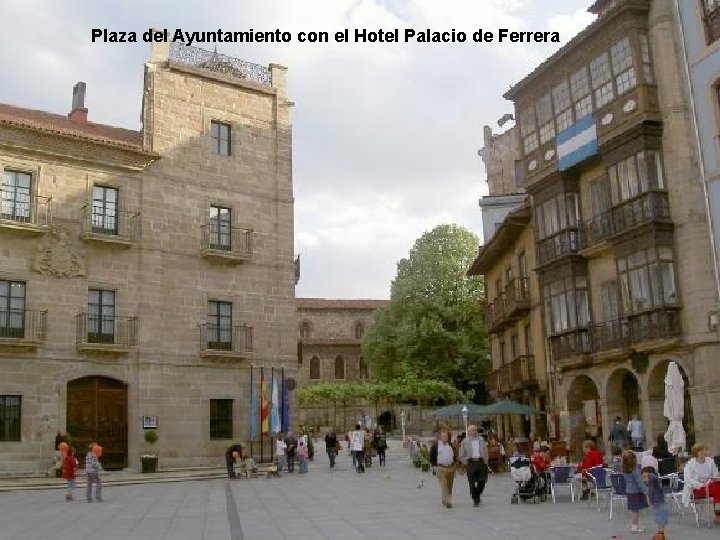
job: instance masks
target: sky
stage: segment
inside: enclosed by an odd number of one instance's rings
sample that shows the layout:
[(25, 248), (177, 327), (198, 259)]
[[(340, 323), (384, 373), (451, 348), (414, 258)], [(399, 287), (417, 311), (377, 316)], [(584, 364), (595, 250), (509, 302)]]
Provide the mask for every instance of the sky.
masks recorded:
[(149, 28), (180, 28), (186, 31), (243, 30), (329, 31), (331, 35), (344, 28), (462, 30), (470, 36), (475, 30), (559, 31), (562, 44), (515, 43), (345, 44), (218, 44), (218, 52), (266, 65), (272, 62), (288, 66), (289, 99), (293, 101), (293, 175), (295, 202), (295, 249), (302, 259), (302, 276), (295, 293), (300, 297), (353, 298), (388, 298), (398, 261), (406, 256), (416, 239), (439, 224), (456, 222), (483, 238), (478, 199), (487, 193), (484, 168), (479, 155), (484, 124), (499, 132), (496, 121), (513, 107), (501, 94), (591, 22), (590, 0), (230, 0), (187, 3), (165, 0), (124, 1), (28, 0), (3, 3), (0, 66), (0, 102), (65, 114), (69, 111), (74, 83), (86, 81), (89, 120), (139, 130), (143, 67), (149, 56), (149, 44), (91, 43), (92, 28), (141, 33)]

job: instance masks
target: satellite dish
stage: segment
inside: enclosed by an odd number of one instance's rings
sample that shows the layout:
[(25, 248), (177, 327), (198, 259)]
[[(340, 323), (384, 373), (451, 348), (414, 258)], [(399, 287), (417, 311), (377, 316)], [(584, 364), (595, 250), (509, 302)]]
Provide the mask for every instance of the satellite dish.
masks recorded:
[(290, 378), (286, 380), (286, 386), (289, 392), (295, 390), (296, 386), (296, 382), (294, 378)]

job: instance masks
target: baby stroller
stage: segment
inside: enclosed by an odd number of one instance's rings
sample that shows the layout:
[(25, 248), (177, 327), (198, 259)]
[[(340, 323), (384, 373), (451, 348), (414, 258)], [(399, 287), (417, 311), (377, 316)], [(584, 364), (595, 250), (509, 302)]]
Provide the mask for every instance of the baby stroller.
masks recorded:
[(510, 468), (511, 477), (515, 483), (515, 489), (511, 497), (511, 504), (517, 504), (521, 501), (527, 501), (532, 499), (533, 503), (537, 503), (538, 499), (542, 501), (546, 498), (547, 485), (544, 476), (538, 475), (535, 471), (529, 458), (522, 456), (511, 459)]

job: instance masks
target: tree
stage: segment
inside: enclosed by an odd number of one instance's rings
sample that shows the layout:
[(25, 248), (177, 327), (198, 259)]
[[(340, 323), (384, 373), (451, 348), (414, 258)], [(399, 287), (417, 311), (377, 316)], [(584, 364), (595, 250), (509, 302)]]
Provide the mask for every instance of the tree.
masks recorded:
[(367, 331), (363, 343), (363, 356), (380, 381), (398, 378), (434, 379), (453, 382), (457, 387), (465, 380), (483, 378), (487, 370), (487, 339), (478, 302), (484, 295), (484, 283), (481, 278), (466, 275), (477, 253), (478, 239), (470, 231), (455, 225), (441, 225), (417, 239), (407, 258), (399, 261), (397, 274), (392, 284), (390, 303), (377, 314)]

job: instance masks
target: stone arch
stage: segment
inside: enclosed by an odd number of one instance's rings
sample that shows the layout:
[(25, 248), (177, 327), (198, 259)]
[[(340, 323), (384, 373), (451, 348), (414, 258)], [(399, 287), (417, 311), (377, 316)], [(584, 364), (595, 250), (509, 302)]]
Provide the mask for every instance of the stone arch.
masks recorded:
[(599, 442), (603, 438), (598, 436), (602, 431), (602, 425), (599, 404), (600, 395), (596, 381), (590, 375), (577, 375), (568, 385), (567, 396), (567, 405), (569, 425), (569, 430), (568, 434), (572, 448), (577, 455), (581, 443), (589, 437)]
[(309, 379), (314, 380), (319, 380), (321, 377), (320, 361), (319, 356), (315, 355), (311, 358), (310, 362), (309, 375)]
[(644, 394), (642, 386), (638, 376), (633, 370), (625, 367), (621, 367), (611, 372), (606, 379), (605, 386), (605, 397), (608, 410), (608, 416), (614, 419), (617, 416), (621, 416), (623, 421), (626, 422), (636, 413), (640, 419), (644, 420), (641, 405)]
[(346, 375), (345, 370), (345, 361), (343, 355), (339, 355), (335, 358), (334, 365), (334, 369), (335, 379), (341, 379), (339, 380), (345, 379)]
[(305, 319), (300, 323), (299, 327), (300, 337), (303, 339), (307, 339), (311, 338), (314, 331), (314, 326), (310, 320)]
[(648, 420), (648, 437), (654, 441), (658, 435), (663, 434), (667, 430), (668, 422), (664, 415), (665, 385), (664, 381), (670, 361), (676, 362), (685, 383), (684, 392), (684, 409), (683, 426), (686, 432), (686, 448), (690, 448), (696, 441), (695, 433), (694, 414), (690, 390), (693, 383), (687, 370), (680, 359), (676, 357), (662, 359), (654, 364), (652, 368), (648, 370), (647, 381), (647, 388), (650, 418)]

